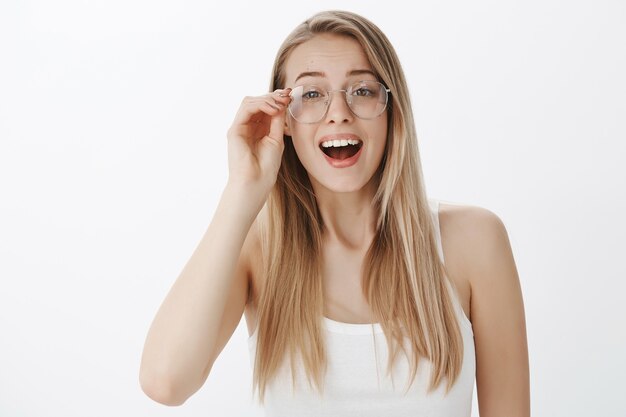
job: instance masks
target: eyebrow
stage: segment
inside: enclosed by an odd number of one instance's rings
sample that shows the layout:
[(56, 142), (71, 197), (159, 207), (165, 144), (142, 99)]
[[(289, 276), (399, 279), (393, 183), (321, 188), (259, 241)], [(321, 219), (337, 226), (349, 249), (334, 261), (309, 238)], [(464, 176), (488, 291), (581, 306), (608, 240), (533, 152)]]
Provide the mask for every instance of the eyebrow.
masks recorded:
[[(316, 71), (310, 71), (308, 72), (304, 72), (298, 75), (295, 80), (294, 82), (297, 82), (300, 78), (308, 76), (313, 77), (326, 77), (325, 73), (324, 72)], [(376, 74), (372, 71), (367, 69), (356, 69), (358, 70), (353, 70), (348, 72), (345, 76), (350, 76), (367, 74), (371, 75), (376, 78)]]

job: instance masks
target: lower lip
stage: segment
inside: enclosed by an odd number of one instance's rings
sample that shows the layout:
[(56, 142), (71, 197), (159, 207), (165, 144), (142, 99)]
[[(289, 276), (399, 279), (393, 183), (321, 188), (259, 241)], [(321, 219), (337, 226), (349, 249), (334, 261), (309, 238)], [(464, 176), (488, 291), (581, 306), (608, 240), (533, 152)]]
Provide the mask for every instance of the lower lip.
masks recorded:
[(363, 148), (363, 144), (359, 149), (356, 154), (351, 157), (341, 160), (333, 159), (327, 155), (322, 150), (322, 154), (330, 165), (336, 168), (344, 168), (349, 167), (355, 164), (358, 160), (361, 154)]

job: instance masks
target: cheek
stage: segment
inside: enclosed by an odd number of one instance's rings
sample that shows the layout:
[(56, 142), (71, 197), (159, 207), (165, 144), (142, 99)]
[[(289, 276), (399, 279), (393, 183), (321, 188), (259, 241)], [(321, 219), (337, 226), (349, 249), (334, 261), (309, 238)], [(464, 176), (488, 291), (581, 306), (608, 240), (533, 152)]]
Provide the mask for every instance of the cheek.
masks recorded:
[(377, 144), (381, 144), (384, 149), (387, 140), (388, 132), (388, 126), (387, 117), (385, 116), (381, 121), (381, 122), (372, 127), (371, 131), (374, 132)]
[(292, 140), (296, 149), (304, 150), (305, 148), (309, 148), (314, 141), (316, 129), (316, 127), (311, 125), (305, 125), (297, 123), (292, 123), (290, 130)]

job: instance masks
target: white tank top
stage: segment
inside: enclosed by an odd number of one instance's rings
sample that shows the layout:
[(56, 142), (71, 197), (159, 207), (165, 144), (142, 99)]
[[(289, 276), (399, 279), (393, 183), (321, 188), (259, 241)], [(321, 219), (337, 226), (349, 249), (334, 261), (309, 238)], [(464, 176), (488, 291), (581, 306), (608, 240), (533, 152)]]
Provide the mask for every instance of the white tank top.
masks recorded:
[[(410, 371), (410, 365), (405, 355), (400, 351), (394, 364), (391, 377), (386, 374), (388, 351), (382, 327), (378, 324), (353, 324), (336, 321), (323, 317), (328, 365), (324, 386), (324, 395), (320, 396), (314, 387), (310, 386), (300, 361), (296, 370), (296, 389), (292, 390), (292, 381), (288, 359), (284, 361), (276, 377), (267, 385), (264, 410), (267, 417), (304, 417), (308, 416), (323, 417), (373, 416), (400, 417), (408, 416), (451, 417), (469, 417), (471, 413), (475, 373), (475, 352), (472, 326), (464, 312), (455, 291), (448, 283), (459, 322), (464, 346), (462, 369), (457, 381), (446, 397), (445, 392), (446, 378), (432, 393), (428, 394), (431, 362), (421, 357), (415, 380), (409, 390), (404, 394)], [(439, 255), (443, 259), (438, 213), (439, 200), (429, 199)], [(256, 351), (257, 329), (248, 340), (252, 368)]]

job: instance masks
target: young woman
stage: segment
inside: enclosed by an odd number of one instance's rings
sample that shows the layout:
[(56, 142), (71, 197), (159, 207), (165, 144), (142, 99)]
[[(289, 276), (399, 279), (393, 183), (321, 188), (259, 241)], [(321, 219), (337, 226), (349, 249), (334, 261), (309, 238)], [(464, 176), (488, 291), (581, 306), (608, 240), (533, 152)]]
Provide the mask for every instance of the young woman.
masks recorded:
[(391, 43), (373, 23), (353, 13), (332, 11), (316, 14), (293, 30), (277, 53), (268, 95), (244, 98), (228, 134), (229, 179), (209, 228), (162, 304), (149, 331), (141, 363), (140, 384), (148, 396), (164, 404), (179, 405), (200, 388), (245, 311), (256, 389), (269, 416), (469, 416), (475, 379), (481, 417), (529, 416), (529, 371), (523, 301), (518, 277), (505, 226), (495, 214), (480, 207), (440, 203), (426, 197), (412, 112), (404, 74)]

